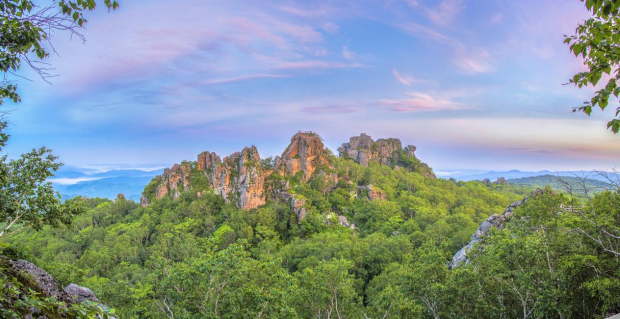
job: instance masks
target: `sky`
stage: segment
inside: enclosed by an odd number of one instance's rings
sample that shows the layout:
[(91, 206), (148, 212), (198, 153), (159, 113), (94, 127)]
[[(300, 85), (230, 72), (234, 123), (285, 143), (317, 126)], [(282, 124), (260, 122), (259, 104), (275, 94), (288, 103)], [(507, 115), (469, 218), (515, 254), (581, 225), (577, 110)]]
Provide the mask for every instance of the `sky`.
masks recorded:
[(262, 157), (279, 155), (298, 130), (318, 132), (333, 151), (352, 136), (365, 132), (375, 138), (398, 137), (405, 144), (417, 145), (417, 156), (437, 170), (573, 170), (608, 169), (620, 166), (620, 139), (604, 127), (617, 105), (610, 105), (605, 112), (597, 111), (591, 117), (571, 111), (592, 96), (594, 88), (580, 89), (565, 84), (575, 73), (585, 70), (580, 59), (573, 56), (563, 41), (589, 13), (579, 0), (461, 0), (425, 1), (421, 0), (205, 1), (120, 0), (120, 9), (109, 13), (101, 8), (89, 14), (85, 42), (58, 32), (52, 40), (56, 52), (48, 60), (57, 75), (49, 85), (24, 68), (22, 75), (33, 81), (18, 80), (23, 103), (3, 106), (10, 110), (10, 158), (44, 144), (69, 165), (95, 167), (159, 167), (194, 159), (203, 150), (215, 151), (223, 157), (246, 146), (256, 145)]

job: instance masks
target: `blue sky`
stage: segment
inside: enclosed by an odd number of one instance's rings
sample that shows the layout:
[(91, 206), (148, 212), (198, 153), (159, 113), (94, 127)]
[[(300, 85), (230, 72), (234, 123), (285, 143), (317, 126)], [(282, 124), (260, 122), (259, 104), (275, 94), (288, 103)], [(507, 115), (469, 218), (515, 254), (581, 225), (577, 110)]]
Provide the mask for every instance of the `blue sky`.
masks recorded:
[(588, 98), (594, 90), (561, 85), (584, 67), (561, 41), (589, 14), (579, 0), (533, 0), (511, 1), (488, 0), (232, 1), (187, 0), (183, 1), (135, 0), (122, 2), (117, 12), (96, 11), (90, 16), (85, 44), (60, 33), (53, 38), (58, 55), (48, 59), (59, 75), (48, 84), (23, 71), (33, 82), (19, 81), (23, 102), (10, 114), (12, 139), (8, 150), (11, 156), (45, 144), (70, 165), (165, 166), (194, 157), (204, 149), (226, 155), (254, 143), (263, 157), (280, 154), (297, 130), (317, 131), (332, 150), (363, 131), (376, 138), (398, 137), (406, 144), (416, 144), (419, 157), (437, 169), (552, 169), (605, 169), (619, 166), (620, 137), (604, 129), (615, 105), (590, 117), (570, 111)]

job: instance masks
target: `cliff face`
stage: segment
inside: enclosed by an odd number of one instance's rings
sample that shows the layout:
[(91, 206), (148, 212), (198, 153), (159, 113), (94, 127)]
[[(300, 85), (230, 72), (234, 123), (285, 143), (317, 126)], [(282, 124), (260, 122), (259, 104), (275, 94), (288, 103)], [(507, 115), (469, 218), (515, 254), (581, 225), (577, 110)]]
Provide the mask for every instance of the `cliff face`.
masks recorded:
[(308, 181), (320, 165), (330, 165), (328, 157), (321, 139), (316, 133), (305, 133), (299, 132), (293, 136), (290, 143), (281, 156), (275, 158), (275, 170), (283, 176), (287, 174), (294, 175), (301, 171), (303, 174), (303, 180)]
[(360, 136), (351, 137), (348, 143), (345, 143), (338, 149), (340, 157), (347, 157), (352, 159), (361, 165), (368, 167), (369, 162), (376, 162), (382, 165), (389, 165), (397, 167), (405, 166), (426, 176), (436, 177), (428, 165), (419, 161), (415, 155), (416, 147), (411, 144), (403, 148), (401, 141), (396, 138), (381, 139), (374, 141), (368, 134), (362, 133)]
[[(234, 153), (222, 160), (216, 153), (206, 151), (198, 155), (197, 161), (194, 168), (188, 163), (181, 165), (175, 164), (172, 169), (166, 169), (161, 177), (162, 182), (157, 188), (155, 197), (159, 199), (169, 195), (173, 199), (180, 196), (181, 192), (192, 188), (191, 179), (192, 172), (203, 175), (207, 180), (209, 185), (215, 193), (221, 196), (228, 202), (233, 202), (238, 208), (250, 209), (265, 204), (264, 179), (262, 169), (260, 165), (260, 156), (256, 147), (245, 147), (241, 152)], [(148, 199), (144, 198), (143, 203), (148, 204)]]
[(191, 167), (188, 163), (180, 164), (176, 164), (170, 169), (166, 168), (162, 176), (162, 183), (158, 187), (155, 194), (157, 199), (163, 198), (168, 195), (173, 198), (178, 198), (183, 191), (191, 188), (190, 176), (191, 172)]
[(215, 193), (221, 196), (227, 201), (235, 203), (237, 207), (247, 209), (256, 208), (261, 205), (265, 204), (264, 177), (263, 171), (260, 165), (260, 156), (255, 146), (245, 148), (240, 152), (233, 153), (222, 161), (215, 153), (203, 152), (198, 157), (197, 169), (206, 176)]

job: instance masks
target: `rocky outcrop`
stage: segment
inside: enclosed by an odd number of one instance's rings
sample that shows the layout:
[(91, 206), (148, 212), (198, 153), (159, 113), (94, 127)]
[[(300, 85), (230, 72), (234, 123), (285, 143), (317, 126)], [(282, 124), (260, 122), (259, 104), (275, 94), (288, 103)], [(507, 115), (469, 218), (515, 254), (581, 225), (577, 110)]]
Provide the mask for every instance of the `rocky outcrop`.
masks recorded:
[[(375, 142), (370, 136), (362, 132), (360, 136), (351, 137), (348, 143), (344, 143), (338, 150), (341, 157), (348, 157), (354, 160), (364, 166), (368, 166), (370, 161), (374, 161), (384, 165), (396, 164), (396, 161), (398, 157), (397, 151), (403, 150), (401, 140), (393, 138), (385, 139), (380, 139)], [(415, 147), (411, 146), (413, 148), (413, 152), (415, 152)]]
[(305, 207), (305, 200), (298, 195), (293, 194), (286, 192), (279, 192), (277, 196), (279, 200), (289, 205), (295, 214), (298, 222), (299, 222), (306, 218), (307, 213), (307, 209)]
[[(73, 284), (69, 284), (64, 290), (55, 279), (44, 270), (29, 262), (24, 260), (12, 260), (2, 258), (2, 263), (6, 266), (6, 270), (8, 274), (19, 282), (26, 285), (30, 289), (38, 293), (45, 298), (54, 297), (58, 302), (63, 302), (68, 306), (88, 300), (98, 303), (102, 309), (109, 309), (106, 305), (102, 304), (96, 296), (90, 289)], [(25, 316), (25, 318), (47, 318), (41, 309), (32, 308), (30, 314)], [(107, 317), (113, 319), (116, 317)]]
[(266, 200), (264, 185), (264, 176), (263, 171), (260, 165), (260, 156), (255, 146), (245, 148), (240, 152), (233, 153), (222, 161), (217, 154), (208, 152), (201, 153), (198, 157), (197, 169), (206, 176), (215, 193), (223, 197), (228, 202), (233, 202), (237, 207), (245, 209), (252, 209), (265, 204)]
[(499, 177), (495, 182), (495, 184), (502, 185), (506, 185), (508, 184), (507, 180), (503, 177)]
[(265, 180), (262, 169), (260, 165), (260, 156), (255, 146), (245, 148), (240, 152), (234, 153), (227, 157), (225, 157), (223, 162), (210, 167), (207, 161), (205, 168), (207, 172), (211, 170), (211, 174), (207, 173), (207, 177), (211, 183), (216, 194), (221, 195), (225, 200), (234, 202), (240, 208), (248, 209), (255, 208), (265, 204)]
[[(197, 196), (202, 196), (206, 184), (215, 193), (223, 197), (225, 201), (234, 203), (238, 208), (253, 209), (265, 204), (268, 199), (289, 203), (301, 221), (306, 216), (305, 199), (288, 190), (288, 185), (285, 190), (277, 182), (284, 177), (298, 176), (301, 182), (308, 182), (312, 177), (325, 179), (324, 193), (329, 192), (340, 179), (332, 169), (329, 152), (325, 149), (322, 139), (316, 133), (300, 131), (292, 137), (291, 141), (282, 154), (271, 161), (262, 161), (255, 146), (247, 147), (222, 159), (216, 153), (207, 151), (198, 155), (196, 162), (184, 162), (164, 171), (163, 175), (159, 176), (148, 185), (140, 202), (142, 206), (148, 206), (152, 200), (167, 197), (174, 199), (179, 197), (183, 191), (196, 188)], [(392, 138), (373, 141), (371, 137), (363, 133), (359, 136), (352, 138), (339, 149), (341, 156), (351, 157), (361, 164), (367, 166), (369, 161), (375, 161), (384, 165), (390, 165), (397, 169), (404, 167), (428, 176), (434, 176), (431, 169), (415, 157), (416, 147), (411, 145), (403, 148), (400, 140)], [(369, 200), (386, 200), (386, 194), (370, 186), (365, 186)], [(204, 178), (199, 184), (192, 185), (192, 180), (196, 182)]]
[(321, 138), (318, 134), (310, 132), (299, 132), (293, 136), (290, 143), (281, 156), (275, 158), (275, 170), (281, 175), (295, 175), (299, 172), (303, 172), (303, 180), (307, 182), (321, 165), (330, 165), (328, 157)]
[(189, 163), (184, 163), (180, 165), (176, 164), (170, 169), (166, 168), (162, 176), (161, 177), (162, 181), (157, 188), (155, 196), (159, 199), (169, 195), (172, 199), (179, 197), (182, 192), (191, 188), (190, 176), (191, 172), (191, 167)]
[[(68, 285), (63, 289), (72, 297), (74, 302), (81, 303), (87, 300), (93, 302), (97, 303), (101, 308), (108, 311), (109, 307), (101, 302), (93, 292), (89, 288), (80, 286), (72, 283)], [(112, 317), (108, 316), (109, 319), (114, 319), (117, 317)]]
[(145, 196), (141, 196), (140, 201), (140, 205), (143, 207), (147, 207), (150, 203), (149, 199)]
[[(215, 153), (206, 151), (198, 155), (195, 165), (188, 163), (176, 164), (170, 169), (166, 169), (160, 178), (161, 182), (156, 189), (155, 198), (162, 198), (169, 195), (172, 199), (179, 197), (182, 192), (193, 187), (191, 182), (192, 172), (202, 175), (215, 193), (223, 197), (225, 201), (234, 203), (237, 207), (245, 209), (252, 209), (264, 204), (266, 200), (264, 185), (264, 173), (260, 164), (260, 156), (255, 146), (245, 148), (240, 152), (236, 152), (222, 159)], [(149, 205), (149, 198), (144, 197), (141, 201), (142, 206)]]
[(73, 300), (70, 294), (62, 288), (54, 278), (42, 269), (27, 261), (23, 260), (6, 260), (6, 265), (8, 266), (8, 270), (13, 278), (17, 278), (18, 281), (22, 283), (28, 283), (28, 285), (43, 296), (48, 297), (53, 297), (58, 301), (64, 302), (68, 304), (71, 304)]
[(531, 197), (540, 195), (544, 192), (537, 188), (533, 193), (519, 201), (511, 203), (504, 211), (501, 215), (495, 214), (489, 217), (480, 225), (475, 234), (471, 235), (471, 241), (457, 252), (453, 257), (452, 261), (449, 266), (450, 270), (463, 262), (468, 263), (469, 261), (466, 256), (468, 252), (474, 245), (476, 243), (483, 239), (489, 232), (492, 228), (503, 229), (506, 223), (513, 215), (514, 209), (526, 203)]
[[(360, 136), (351, 137), (348, 143), (344, 143), (338, 148), (339, 156), (352, 159), (361, 165), (368, 167), (370, 162), (375, 162), (384, 165), (389, 165), (398, 168), (404, 166), (416, 171), (426, 176), (430, 176), (435, 177), (430, 167), (418, 160), (415, 155), (416, 147), (411, 144), (403, 148), (401, 141), (396, 138), (379, 139), (375, 141), (367, 134), (361, 132)], [(411, 167), (414, 162), (416, 167)]]
[(358, 188), (358, 192), (363, 192), (365, 191), (367, 198), (370, 201), (381, 200), (385, 200), (387, 199), (387, 195), (382, 191), (378, 188), (371, 185), (366, 185), (368, 186), (359, 186)]

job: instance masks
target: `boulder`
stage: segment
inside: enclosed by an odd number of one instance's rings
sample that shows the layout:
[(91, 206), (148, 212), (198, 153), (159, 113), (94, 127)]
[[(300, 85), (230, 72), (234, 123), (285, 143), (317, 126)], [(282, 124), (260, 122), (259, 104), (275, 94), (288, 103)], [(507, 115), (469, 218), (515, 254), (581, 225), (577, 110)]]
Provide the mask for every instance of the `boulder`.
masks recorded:
[(360, 191), (365, 190), (369, 201), (380, 200), (385, 200), (387, 199), (387, 195), (382, 191), (378, 188), (371, 185), (366, 185), (368, 186), (360, 186), (358, 187), (358, 191)]
[(73, 297), (75, 301), (80, 302), (80, 303), (86, 300), (88, 300), (99, 303), (100, 301), (99, 300), (93, 292), (88, 288), (84, 287), (71, 283), (64, 288), (65, 291)]
[[(66, 303), (67, 306), (87, 300), (98, 303), (104, 309), (109, 309), (106, 305), (102, 304), (93, 292), (88, 288), (79, 286), (74, 284), (69, 284), (64, 290), (55, 279), (45, 271), (37, 266), (25, 260), (12, 260), (3, 258), (2, 260), (8, 266), (7, 270), (11, 276), (15, 278), (22, 283), (27, 283), (28, 288), (35, 291), (45, 298), (53, 297), (58, 301)], [(24, 317), (28, 319), (33, 318), (44, 319), (48, 317), (39, 309), (32, 308), (30, 313)], [(116, 317), (108, 317), (113, 319)]]

